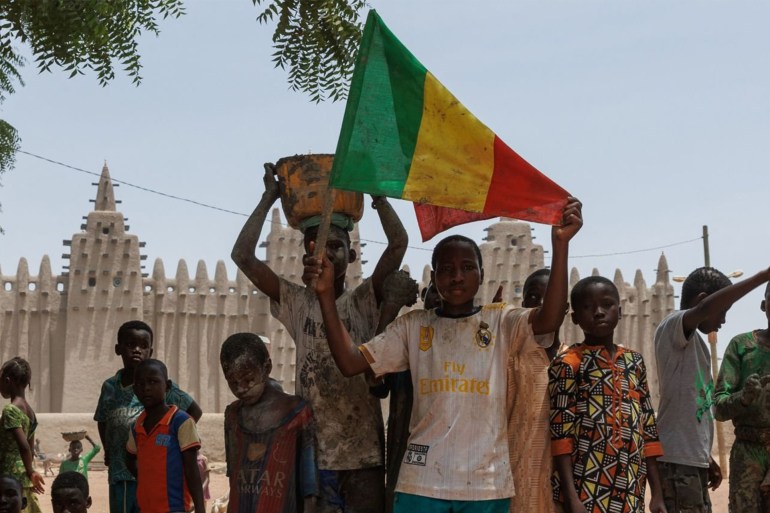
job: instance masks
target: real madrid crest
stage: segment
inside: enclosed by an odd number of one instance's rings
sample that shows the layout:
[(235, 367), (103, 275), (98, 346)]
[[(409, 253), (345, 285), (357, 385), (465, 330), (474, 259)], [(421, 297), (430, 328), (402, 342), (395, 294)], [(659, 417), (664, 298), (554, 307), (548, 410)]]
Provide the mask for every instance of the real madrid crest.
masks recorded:
[(492, 338), (492, 334), (489, 330), (489, 325), (485, 322), (482, 321), (479, 326), (479, 330), (475, 333), (475, 340), (477, 344), (480, 348), (487, 348), (491, 344)]

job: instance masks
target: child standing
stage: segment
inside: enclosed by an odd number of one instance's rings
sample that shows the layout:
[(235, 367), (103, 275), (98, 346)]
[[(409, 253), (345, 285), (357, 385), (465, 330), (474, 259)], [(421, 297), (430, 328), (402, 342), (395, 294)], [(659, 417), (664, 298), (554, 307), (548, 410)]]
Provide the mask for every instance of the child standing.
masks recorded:
[(760, 307), (767, 319), (767, 328), (738, 335), (731, 340), (723, 356), (716, 387), (715, 400), (715, 415), (718, 421), (732, 420), (735, 430), (736, 439), (732, 447), (730, 457), (729, 506), (731, 512), (750, 513), (764, 513), (770, 508), (770, 497), (760, 489), (770, 470), (770, 382), (770, 285), (767, 285)]
[(44, 492), (44, 479), (33, 467), (34, 432), (37, 426), (37, 420), (34, 412), (25, 398), (25, 390), (31, 384), (32, 372), (29, 363), (21, 357), (15, 357), (0, 366), (0, 394), (4, 398), (12, 401), (2, 409), (0, 437), (0, 473), (12, 476), (22, 484), (23, 494), (26, 499), (26, 513), (40, 513), (41, 511), (36, 495)]
[(51, 487), (51, 498), (53, 513), (87, 513), (87, 509), (92, 505), (89, 488), (88, 480), (82, 473), (75, 471), (60, 472), (54, 480)]
[(564, 226), (553, 228), (553, 273), (542, 309), (529, 310), (498, 303), (477, 307), (474, 303), (483, 275), (481, 252), (473, 240), (460, 236), (449, 236), (438, 243), (433, 252), (431, 277), (441, 298), (441, 306), (433, 310), (414, 310), (396, 319), (382, 334), (360, 347), (356, 345), (340, 319), (334, 302), (332, 264), (328, 259), (309, 259), (305, 272), (318, 277), (316, 286), (332, 355), (343, 374), (349, 376), (370, 372), (378, 375), (410, 369), (414, 386), (414, 401), (410, 424), (409, 442), (397, 483), (394, 511), (398, 513), (419, 511), (446, 512), (461, 510), (468, 512), (507, 513), (514, 488), (508, 452), (506, 402), (506, 370), (509, 356), (529, 338), (556, 330), (563, 318), (567, 286), (567, 257), (569, 241), (581, 227), (580, 203), (571, 198), (564, 212)]
[[(532, 513), (553, 513), (554, 507), (551, 479), (553, 466), (550, 447), (548, 381), (548, 367), (551, 359), (548, 352), (559, 345), (558, 329), (552, 333), (540, 336), (541, 340), (527, 339), (518, 352), (512, 355), (507, 366), (507, 398), (509, 454), (513, 467), (513, 476), (517, 494), (511, 499), (510, 513), (525, 511)], [(529, 274), (524, 283), (522, 293), (522, 308), (542, 308), (551, 270), (541, 269)]]
[[(123, 368), (103, 383), (99, 400), (94, 416), (105, 451), (104, 461), (108, 468), (110, 513), (139, 513), (136, 501), (136, 481), (126, 466), (126, 444), (129, 428), (143, 410), (142, 404), (134, 393), (134, 376), (137, 365), (152, 356), (153, 350), (153, 332), (149, 325), (141, 321), (135, 320), (124, 323), (118, 330), (115, 353), (122, 358)], [(166, 404), (173, 405), (186, 412), (197, 421), (202, 415), (201, 409), (193, 399), (171, 382), (171, 387), (165, 398)]]
[(81, 441), (77, 440), (70, 442), (69, 449), (69, 457), (61, 462), (59, 470), (59, 474), (70, 471), (75, 471), (81, 473), (87, 480), (88, 476), (88, 465), (95, 455), (101, 450), (101, 446), (95, 443), (89, 435), (85, 436), (91, 445), (91, 449), (85, 456), (81, 456), (83, 449), (83, 445)]
[(23, 492), (23, 488), (21, 484), (15, 477), (4, 474), (0, 474), (0, 510), (4, 513), (21, 513), (22, 509), (26, 508), (26, 498)]
[(658, 411), (658, 423), (661, 442), (665, 453), (659, 460), (667, 510), (674, 512), (684, 510), (700, 513), (711, 513), (711, 506), (708, 488), (716, 489), (722, 481), (721, 470), (711, 456), (714, 433), (712, 411), (714, 392), (709, 347), (698, 332), (707, 333), (717, 331), (725, 321), (726, 313), (733, 304), (746, 294), (770, 279), (770, 268), (733, 285), (723, 273), (711, 267), (701, 267), (692, 272), (683, 283), (679, 311), (673, 312), (660, 323), (655, 332), (654, 341), (659, 381), (660, 399)]
[[(317, 425), (317, 453), (322, 493), (318, 505), (319, 513), (382, 513), (385, 501), (384, 495), (383, 426), (380, 400), (369, 392), (369, 387), (363, 376), (348, 380), (338, 371), (329, 352), (318, 300), (311, 290), (280, 277), (254, 254), (268, 211), (280, 195), (273, 165), (267, 163), (264, 179), (265, 191), (258, 205), (242, 229), (232, 251), (232, 259), (256, 287), (271, 299), (271, 312), (286, 328), (296, 345), (296, 393), (310, 403)], [(325, 250), (334, 265), (334, 297), (341, 315), (357, 341), (368, 340), (374, 336), (379, 320), (378, 306), (382, 299), (382, 288), (385, 277), (399, 268), (408, 243), (406, 232), (394, 210), (384, 197), (376, 197), (372, 204), (380, 219), (388, 244), (370, 277), (353, 290), (346, 290), (345, 283), (348, 265), (358, 257), (350, 245), (349, 229), (353, 228), (350, 218), (333, 219)], [(318, 228), (308, 221), (303, 232), (305, 250), (310, 254), (309, 245), (316, 239)], [(307, 285), (308, 277), (303, 275), (303, 280)]]
[(305, 511), (305, 502), (312, 503), (319, 490), (315, 462), (314, 422), (309, 405), (299, 397), (287, 394), (267, 384), (272, 365), (267, 348), (259, 336), (249, 333), (240, 333), (229, 336), (222, 346), (219, 359), (230, 389), (238, 399), (226, 407), (225, 415), (225, 442), (227, 469), (230, 485), (228, 511), (232, 513), (253, 513), (257, 511), (269, 511), (273, 513), (289, 513)]
[(654, 513), (666, 513), (656, 458), (662, 454), (643, 361), (641, 354), (614, 344), (614, 330), (621, 316), (618, 290), (610, 280), (598, 275), (580, 280), (571, 291), (572, 321), (582, 329), (585, 339), (554, 359), (549, 369), (549, 389), (551, 405), (551, 448), (557, 472), (554, 476), (554, 499), (572, 513), (643, 513), (646, 476), (650, 480), (652, 499), (650, 510)]
[(165, 398), (171, 387), (166, 366), (158, 360), (148, 359), (143, 361), (136, 367), (134, 390), (144, 409), (130, 429), (126, 449), (128, 454), (127, 465), (137, 479), (137, 499), (141, 513), (157, 513), (190, 512), (193, 504), (197, 513), (205, 511), (201, 483), (196, 458), (200, 443), (194, 419), (177, 407), (165, 403)]
[(211, 498), (209, 485), (210, 483), (210, 469), (208, 465), (208, 460), (201, 450), (199, 449), (196, 460), (201, 481), (204, 503), (204, 511), (208, 511), (208, 502)]

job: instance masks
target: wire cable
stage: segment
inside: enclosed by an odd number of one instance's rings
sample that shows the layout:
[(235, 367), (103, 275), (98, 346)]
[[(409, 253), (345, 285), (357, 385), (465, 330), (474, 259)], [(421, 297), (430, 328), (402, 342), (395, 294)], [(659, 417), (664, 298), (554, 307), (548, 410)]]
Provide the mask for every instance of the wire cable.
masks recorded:
[[(248, 214), (243, 213), (208, 204), (195, 200), (174, 195), (114, 178), (110, 178), (113, 182), (167, 198), (189, 203), (201, 207), (245, 217), (248, 217)], [(691, 243), (695, 241), (702, 240), (702, 236), (695, 238), (654, 247), (618, 252), (584, 255), (570, 256), (571, 259), (592, 258), (597, 258), (613, 256), (617, 256), (640, 253), (658, 250)], [(20, 149), (19, 148), (18, 152), (65, 168), (95, 176), (100, 177), (100, 173), (93, 172)], [(387, 242), (368, 239), (360, 238), (361, 242), (373, 243), (387, 246)], [(422, 251), (433, 251), (433, 248), (411, 246), (407, 248)], [(267, 222), (273, 223), (272, 219), (266, 219)], [(286, 225), (279, 222), (279, 225), (285, 227)]]

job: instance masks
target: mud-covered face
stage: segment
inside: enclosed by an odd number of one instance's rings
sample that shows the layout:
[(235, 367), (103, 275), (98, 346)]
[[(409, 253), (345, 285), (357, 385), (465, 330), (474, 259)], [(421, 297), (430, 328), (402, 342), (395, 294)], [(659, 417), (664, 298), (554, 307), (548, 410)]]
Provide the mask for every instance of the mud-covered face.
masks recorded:
[(152, 339), (150, 333), (144, 330), (129, 330), (123, 338), (115, 345), (115, 353), (121, 357), (125, 368), (134, 368), (141, 362), (151, 357), (152, 353)]
[[(355, 261), (356, 255), (355, 251), (350, 248), (349, 239), (346, 232), (335, 226), (331, 226), (326, 243), (326, 253), (334, 268), (334, 275), (335, 279), (345, 276), (349, 264)], [(306, 253), (311, 254), (309, 245), (310, 241), (315, 242), (316, 238), (315, 232), (308, 232), (304, 241), (304, 245)]]
[(20, 513), (22, 509), (26, 504), (25, 498), (23, 498), (21, 486), (17, 481), (9, 477), (2, 477), (0, 480), (0, 513)]
[(61, 488), (51, 492), (51, 500), (54, 513), (86, 513), (91, 504), (91, 497), (83, 497), (83, 492), (77, 488)]
[(269, 371), (266, 364), (260, 365), (254, 358), (247, 355), (242, 355), (224, 369), (225, 378), (232, 393), (239, 399), (248, 404), (256, 403), (263, 395), (269, 375)]

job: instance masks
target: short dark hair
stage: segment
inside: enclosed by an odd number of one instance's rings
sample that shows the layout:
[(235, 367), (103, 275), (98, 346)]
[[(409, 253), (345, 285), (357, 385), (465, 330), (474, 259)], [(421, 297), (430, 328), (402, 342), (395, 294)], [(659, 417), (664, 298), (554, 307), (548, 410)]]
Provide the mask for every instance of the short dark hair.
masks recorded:
[(118, 344), (122, 344), (127, 336), (129, 331), (145, 331), (149, 333), (150, 337), (150, 342), (152, 346), (154, 335), (152, 330), (150, 326), (146, 323), (142, 321), (138, 320), (131, 320), (121, 325), (119, 329), (117, 334), (117, 338)]
[(728, 277), (718, 270), (712, 267), (701, 267), (696, 269), (687, 276), (682, 286), (680, 305), (680, 309), (688, 309), (695, 305), (691, 304), (697, 296), (702, 293), (709, 295), (732, 284)]
[(11, 475), (7, 474), (1, 474), (0, 476), (0, 480), (6, 480), (10, 481), (16, 485), (20, 494), (21, 495), (24, 490), (22, 485), (20, 481), (15, 477)]
[(482, 254), (479, 247), (475, 241), (467, 237), (460, 235), (450, 235), (437, 243), (433, 250), (431, 262), (431, 266), (435, 270), (438, 260), (438, 253), (446, 246), (453, 243), (466, 243), (472, 246), (478, 260), (479, 268), (483, 268)]
[(547, 268), (543, 268), (535, 271), (528, 276), (525, 280), (522, 290), (523, 295), (526, 295), (529, 289), (532, 285), (535, 280), (542, 277), (549, 279), (551, 272), (551, 270)]
[(90, 495), (88, 480), (81, 473), (74, 471), (69, 471), (58, 474), (51, 486), (51, 496), (57, 491), (61, 489), (69, 489), (73, 488), (81, 491), (86, 500)]
[(142, 370), (146, 367), (154, 367), (162, 373), (164, 380), (168, 380), (168, 370), (166, 365), (162, 361), (155, 359), (149, 358), (138, 363), (134, 371), (134, 377)]
[(5, 362), (0, 369), (0, 375), (7, 377), (17, 386), (24, 388), (30, 385), (32, 377), (32, 372), (31, 367), (27, 360), (19, 356), (16, 356)]
[(260, 336), (253, 333), (236, 333), (228, 337), (223, 343), (220, 352), (220, 363), (224, 371), (231, 366), (238, 357), (245, 355), (254, 359), (258, 365), (262, 365), (268, 361), (270, 357), (269, 352), (265, 343)]
[(585, 297), (587, 289), (591, 286), (600, 284), (605, 285), (611, 288), (618, 302), (620, 302), (620, 297), (619, 292), (615, 284), (607, 278), (602, 276), (589, 276), (578, 281), (572, 289), (570, 296), (570, 302), (574, 311), (575, 306), (581, 304)]

